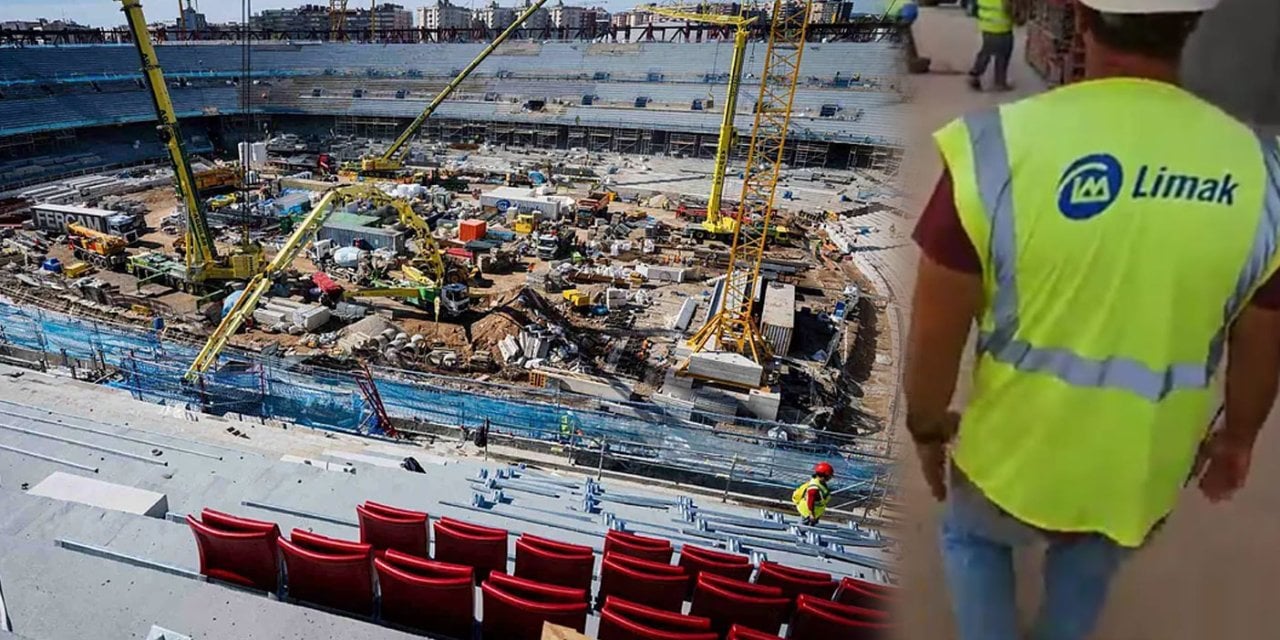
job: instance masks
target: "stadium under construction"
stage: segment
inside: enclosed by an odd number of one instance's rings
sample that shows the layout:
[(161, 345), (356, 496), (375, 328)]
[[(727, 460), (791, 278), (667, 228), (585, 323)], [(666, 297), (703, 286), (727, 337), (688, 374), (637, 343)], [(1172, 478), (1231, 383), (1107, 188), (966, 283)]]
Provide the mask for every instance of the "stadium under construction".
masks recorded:
[[(617, 634), (656, 624), (653, 609), (627, 609), (637, 599), (723, 639), (737, 625), (794, 638), (829, 637), (852, 612), (880, 608), (893, 589), (892, 462), (899, 368), (901, 270), (889, 251), (907, 240), (895, 185), (901, 155), (902, 23), (876, 15), (816, 25), (807, 4), (781, 2), (741, 15), (665, 6), (637, 7), (658, 17), (643, 27), (584, 31), (524, 28), (546, 0), (527, 2), (506, 29), (180, 33), (148, 26), (139, 0), (118, 0), (130, 25), (122, 30), (0, 31), (0, 367), (0, 506), (0, 637), (146, 636), (276, 638), (307, 624), (308, 636), (539, 638), (545, 621), (597, 638), (686, 636)], [(456, 566), (399, 558), (404, 554), (467, 566), (465, 620), (403, 604)], [(679, 569), (679, 588), (622, 589), (639, 566), (609, 560), (617, 544), (668, 548), (655, 577)], [(797, 519), (791, 493), (823, 462), (836, 470), (827, 517), (812, 526)], [(55, 610), (34, 593), (47, 588), (85, 593), (86, 611)], [(376, 527), (394, 525), (426, 539), (382, 545)], [(733, 603), (749, 594), (778, 604), (753, 618)], [(480, 560), (471, 544), (500, 538), (500, 561)], [(216, 618), (181, 604), (224, 597)], [(317, 557), (372, 553), (340, 570)], [(570, 607), (554, 589), (582, 589)], [(506, 573), (507, 535), (514, 536), (511, 578)]]

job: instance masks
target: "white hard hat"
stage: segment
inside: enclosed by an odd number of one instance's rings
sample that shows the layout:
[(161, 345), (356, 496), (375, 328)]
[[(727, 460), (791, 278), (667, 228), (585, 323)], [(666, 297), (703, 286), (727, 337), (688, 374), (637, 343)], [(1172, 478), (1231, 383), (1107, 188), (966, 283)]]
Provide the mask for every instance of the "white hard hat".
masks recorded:
[(1211, 10), (1219, 4), (1220, 0), (1079, 0), (1082, 4), (1101, 12), (1123, 14), (1144, 14), (1194, 12), (1201, 12)]

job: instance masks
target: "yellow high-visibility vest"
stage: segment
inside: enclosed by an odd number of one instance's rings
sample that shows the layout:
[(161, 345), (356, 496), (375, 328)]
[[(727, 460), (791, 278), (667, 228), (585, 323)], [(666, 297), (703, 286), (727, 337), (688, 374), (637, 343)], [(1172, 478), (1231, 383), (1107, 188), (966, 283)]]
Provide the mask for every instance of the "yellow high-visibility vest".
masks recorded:
[[(813, 478), (798, 487), (793, 493), (792, 499), (798, 511), (802, 517), (815, 517), (819, 518), (825, 513), (830, 496), (830, 489), (817, 478)], [(818, 498), (815, 502), (813, 511), (810, 513), (807, 500), (807, 493), (811, 487), (817, 487), (819, 492)]]
[(977, 0), (977, 17), (981, 31), (988, 33), (1010, 33), (1013, 29), (1012, 17), (1005, 7), (1004, 0)]
[(953, 179), (955, 203), (963, 226), (982, 262), (985, 294), (972, 391), (953, 450), (954, 462), (992, 502), (1022, 521), (1048, 530), (1101, 533), (1126, 546), (1139, 546), (1155, 524), (1172, 510), (1208, 424), (1212, 399), (1210, 384), (1223, 355), (1226, 331), (1257, 288), (1277, 269), (1280, 239), (1280, 159), (1276, 138), (1257, 134), (1218, 109), (1174, 85), (1137, 79), (1105, 79), (1069, 85), (1026, 100), (963, 117), (934, 134)]

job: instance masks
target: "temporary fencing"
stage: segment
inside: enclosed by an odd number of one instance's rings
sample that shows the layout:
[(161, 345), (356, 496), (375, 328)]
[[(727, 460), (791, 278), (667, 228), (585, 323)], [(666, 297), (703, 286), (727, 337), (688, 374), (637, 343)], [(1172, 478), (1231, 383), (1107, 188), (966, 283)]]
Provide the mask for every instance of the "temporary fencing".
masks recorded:
[[(377, 367), (372, 373), (387, 414), (395, 419), (474, 429), (488, 423), (491, 433), (556, 443), (568, 448), (605, 453), (608, 459), (727, 476), (729, 482), (787, 489), (806, 479), (814, 463), (825, 460), (835, 465), (842, 495), (878, 499), (885, 491), (885, 477), (891, 465), (883, 442), (815, 431), (807, 427), (696, 412), (690, 418), (672, 415), (663, 407), (651, 403), (607, 401), (588, 396), (477, 381), (473, 379)], [(298, 361), (228, 349), (216, 370), (189, 384), (182, 380), (188, 363), (195, 357), (199, 346), (166, 339), (156, 332), (72, 316), (0, 300), (0, 327), (5, 343), (51, 356), (104, 363), (120, 372), (106, 382), (143, 400), (221, 414), (233, 413), (282, 420), (317, 428), (371, 435), (379, 430), (356, 380), (362, 374), (307, 365)], [(787, 441), (779, 438), (782, 433), (810, 435), (809, 442)]]

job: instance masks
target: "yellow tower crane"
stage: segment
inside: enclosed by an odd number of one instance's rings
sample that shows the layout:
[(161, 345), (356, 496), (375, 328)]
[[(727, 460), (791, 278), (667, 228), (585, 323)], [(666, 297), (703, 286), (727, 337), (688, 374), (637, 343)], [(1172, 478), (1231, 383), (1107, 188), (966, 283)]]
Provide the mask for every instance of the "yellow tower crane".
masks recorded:
[(795, 3), (774, 0), (771, 16), (769, 42), (760, 83), (759, 95), (746, 162), (738, 219), (744, 223), (735, 225), (727, 269), (718, 305), (704, 326), (691, 338), (689, 345), (695, 353), (707, 350), (725, 350), (739, 353), (762, 365), (767, 363), (771, 353), (752, 314), (755, 290), (763, 260), (766, 243), (771, 234), (773, 206), (803, 53), (811, 0)]
[[(503, 31), (488, 45), (441, 90), (428, 105), (381, 155), (364, 157), (359, 162), (358, 171), (361, 176), (372, 177), (393, 177), (404, 169), (404, 161), (409, 151), (408, 144), (435, 111), (479, 65), (531, 16), (542, 7), (546, 0), (535, 0)], [(350, 170), (344, 166), (344, 171)]]
[(706, 218), (701, 224), (691, 226), (688, 232), (696, 237), (727, 237), (734, 233), (737, 222), (733, 217), (720, 215), (720, 210), (728, 162), (736, 136), (734, 121), (738, 96), (742, 78), (746, 47), (749, 35), (749, 26), (756, 21), (756, 17), (700, 13), (679, 7), (648, 5), (642, 8), (651, 13), (674, 19), (735, 27), (733, 50), (728, 77), (728, 84), (719, 133)]

